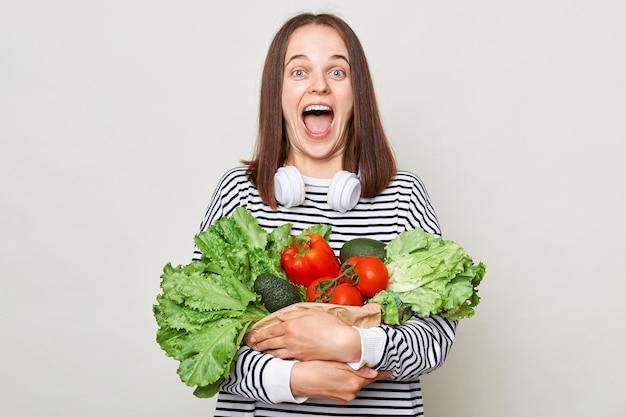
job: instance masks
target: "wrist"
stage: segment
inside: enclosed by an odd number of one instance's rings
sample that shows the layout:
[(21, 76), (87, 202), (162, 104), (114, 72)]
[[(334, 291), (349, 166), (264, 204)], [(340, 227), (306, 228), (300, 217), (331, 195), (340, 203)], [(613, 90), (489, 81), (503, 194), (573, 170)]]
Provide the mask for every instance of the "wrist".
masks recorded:
[(362, 355), (362, 347), (361, 334), (357, 328), (350, 326), (346, 326), (345, 329), (337, 339), (337, 346), (335, 351), (338, 356), (335, 360), (346, 363), (349, 362), (359, 361)]

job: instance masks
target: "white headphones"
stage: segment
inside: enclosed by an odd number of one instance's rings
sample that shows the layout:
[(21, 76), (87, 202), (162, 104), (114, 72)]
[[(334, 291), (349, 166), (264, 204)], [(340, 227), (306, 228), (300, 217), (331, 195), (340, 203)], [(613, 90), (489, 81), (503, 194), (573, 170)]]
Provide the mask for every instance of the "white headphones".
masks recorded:
[[(333, 178), (330, 185), (327, 200), (330, 207), (335, 210), (343, 213), (353, 208), (358, 203), (361, 192), (361, 184), (359, 178), (353, 173), (346, 171), (339, 171)], [(289, 208), (303, 204), (305, 197), (305, 188), (303, 179), (300, 173), (295, 166), (285, 166), (279, 168), (275, 174), (274, 179), (275, 196), (277, 201), (284, 207)]]

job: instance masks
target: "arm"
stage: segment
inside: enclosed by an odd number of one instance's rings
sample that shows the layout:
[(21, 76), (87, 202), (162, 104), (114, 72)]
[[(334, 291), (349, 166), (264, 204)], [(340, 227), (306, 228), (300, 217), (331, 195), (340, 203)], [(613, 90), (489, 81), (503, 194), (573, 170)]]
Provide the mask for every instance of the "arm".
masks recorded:
[(300, 362), (276, 358), (271, 355), (258, 352), (244, 346), (240, 348), (234, 371), (230, 375), (220, 386), (222, 391), (241, 396), (254, 400), (268, 403), (291, 402), (300, 403), (309, 398), (320, 398), (327, 399), (340, 403), (344, 403), (354, 399), (361, 388), (378, 379), (388, 377), (391, 372), (383, 371), (377, 371), (365, 366), (356, 370), (342, 362), (332, 361), (312, 361)]
[(359, 329), (346, 325), (332, 315), (315, 310), (301, 310), (278, 315), (283, 322), (260, 331), (252, 337), (253, 348), (282, 358), (303, 361), (321, 360), (326, 361), (350, 362), (351, 368), (358, 369), (364, 366), (380, 370), (388, 370), (393, 372), (393, 377), (400, 380), (416, 379), (422, 374), (428, 373), (443, 365), (454, 339), (457, 322), (444, 319), (438, 316), (428, 317), (419, 317), (415, 315), (403, 325), (394, 327), (381, 326), (367, 329)]
[(443, 365), (453, 343), (458, 322), (445, 319), (438, 316), (422, 317), (415, 315), (403, 325), (395, 327), (380, 327), (386, 336), (386, 344), (381, 358), (378, 363), (371, 365), (376, 369), (384, 369), (392, 371), (394, 379), (403, 380), (417, 379), (420, 375), (428, 373)]
[(239, 350), (234, 369), (229, 376), (220, 385), (221, 390), (233, 394), (242, 396), (250, 399), (268, 403), (289, 402), (302, 402), (307, 398), (295, 398), (291, 393), (289, 381), (292, 369), (297, 361), (288, 361), (276, 358), (271, 355), (255, 351), (243, 345)]
[[(307, 309), (280, 313), (277, 317), (283, 322), (263, 329), (253, 335), (250, 340), (254, 349), (279, 358), (292, 365), (290, 374), (275, 375), (271, 368), (261, 374), (263, 378), (258, 380), (259, 384), (265, 383), (265, 388), (273, 390), (273, 394), (268, 396), (271, 401), (283, 401), (296, 402), (308, 398), (322, 398), (342, 403), (352, 400), (363, 387), (376, 380), (390, 376), (391, 372), (374, 370), (368, 366), (353, 366), (347, 363), (358, 361), (361, 356), (362, 347), (360, 333), (357, 329), (347, 325), (332, 314), (313, 309)], [(280, 381), (289, 381), (289, 385), (278, 385)], [(274, 395), (282, 392), (280, 398)]]
[[(385, 333), (385, 346), (378, 363), (364, 362), (377, 369), (388, 369), (393, 371), (393, 377), (400, 380), (410, 380), (432, 371), (441, 366), (444, 362), (453, 343), (458, 322), (447, 320), (439, 316), (423, 317), (414, 314), (404, 325), (393, 327), (379, 327), (380, 331)], [(442, 236), (436, 214), (425, 186), (421, 179), (411, 172), (404, 172), (398, 176), (398, 182), (405, 182), (410, 185), (410, 192), (403, 203), (407, 208), (404, 214), (405, 222), (403, 226), (404, 230), (419, 228), (438, 236)], [(380, 333), (368, 332), (364, 335), (364, 340), (380, 338)]]

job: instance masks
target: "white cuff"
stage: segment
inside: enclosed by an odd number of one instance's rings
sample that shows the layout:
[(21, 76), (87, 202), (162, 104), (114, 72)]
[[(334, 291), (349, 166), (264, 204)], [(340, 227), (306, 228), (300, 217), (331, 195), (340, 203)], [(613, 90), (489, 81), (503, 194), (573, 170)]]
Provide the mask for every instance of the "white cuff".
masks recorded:
[(263, 372), (264, 384), (269, 400), (273, 403), (289, 402), (294, 403), (301, 403), (307, 400), (309, 397), (293, 397), (290, 387), (290, 376), (292, 368), (297, 361), (292, 361), (276, 359), (271, 359), (267, 364)]
[(387, 337), (383, 329), (379, 327), (367, 328), (352, 327), (359, 331), (361, 339), (361, 359), (357, 362), (349, 362), (348, 365), (357, 371), (359, 369), (366, 364), (368, 367), (372, 367), (379, 363), (383, 355)]

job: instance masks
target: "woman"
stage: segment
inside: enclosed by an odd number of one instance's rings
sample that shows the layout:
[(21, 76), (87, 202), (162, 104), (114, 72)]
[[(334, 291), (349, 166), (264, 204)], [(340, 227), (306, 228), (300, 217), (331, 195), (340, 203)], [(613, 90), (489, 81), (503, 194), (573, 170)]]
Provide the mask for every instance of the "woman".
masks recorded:
[[(332, 226), (331, 245), (336, 252), (350, 239), (364, 236), (387, 242), (405, 230), (420, 227), (433, 234), (440, 235), (436, 217), (422, 182), (413, 173), (396, 170), (395, 160), (381, 124), (368, 65), (358, 38), (344, 21), (332, 15), (300, 14), (287, 21), (277, 33), (269, 49), (263, 73), (260, 102), (259, 133), (254, 158), (227, 172), (219, 182), (201, 226), (201, 230), (220, 217), (230, 215), (238, 206), (246, 206), (268, 232), (282, 223), (293, 223), (292, 233), (299, 233), (311, 224), (324, 223)], [(215, 416), (363, 415), (413, 416), (424, 415), (419, 376), (442, 365), (454, 339), (456, 323), (437, 317), (413, 317), (403, 326), (361, 329), (348, 326), (328, 314), (315, 311), (297, 311), (281, 316), (281, 323), (258, 333), (254, 338), (252, 348), (242, 347), (233, 373), (222, 383)]]

